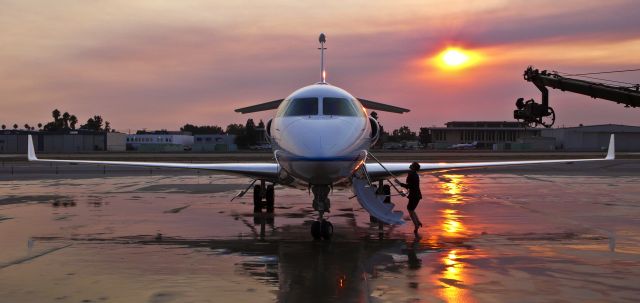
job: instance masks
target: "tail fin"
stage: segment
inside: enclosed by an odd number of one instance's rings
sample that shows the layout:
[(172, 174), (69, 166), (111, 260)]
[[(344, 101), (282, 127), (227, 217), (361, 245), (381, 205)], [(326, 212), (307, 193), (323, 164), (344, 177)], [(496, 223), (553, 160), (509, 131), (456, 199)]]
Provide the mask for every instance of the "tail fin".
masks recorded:
[(32, 136), (30, 135), (28, 135), (28, 160), (31, 161), (37, 161), (38, 159), (35, 153), (35, 151)]
[(326, 72), (324, 68), (324, 50), (326, 50), (325, 46), (324, 45), (326, 42), (326, 37), (324, 33), (320, 33), (319, 39), (320, 47), (317, 49), (321, 50), (321, 79), (320, 83), (324, 84), (325, 82), (326, 84)]
[(605, 158), (607, 160), (614, 160), (615, 158), (615, 141), (614, 134), (611, 134), (609, 143), (608, 150), (607, 154)]

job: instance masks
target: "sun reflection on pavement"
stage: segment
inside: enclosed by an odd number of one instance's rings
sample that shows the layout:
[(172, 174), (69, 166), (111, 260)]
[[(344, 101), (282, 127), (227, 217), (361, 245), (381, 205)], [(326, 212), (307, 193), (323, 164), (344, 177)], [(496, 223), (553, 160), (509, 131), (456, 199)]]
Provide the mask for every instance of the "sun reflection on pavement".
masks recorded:
[[(438, 224), (440, 241), (448, 242), (469, 236), (467, 225), (463, 222), (464, 216), (460, 210), (461, 206), (468, 202), (468, 197), (469, 189), (467, 185), (468, 181), (466, 177), (462, 175), (444, 175), (439, 178), (442, 182), (439, 186), (440, 194), (442, 203), (437, 203), (443, 207), (438, 210), (440, 222)], [(465, 255), (461, 248), (451, 248), (450, 250), (444, 251), (439, 259), (440, 263), (438, 267), (441, 269), (434, 282), (441, 287), (437, 295), (446, 302), (474, 302), (473, 298), (470, 298), (470, 294), (465, 285), (469, 285), (470, 279), (468, 269), (463, 262)]]
[(467, 194), (468, 188), (465, 184), (465, 176), (461, 175), (444, 175), (439, 178), (441, 181), (445, 181), (440, 184), (440, 192), (445, 196), (444, 201), (450, 204), (457, 204), (464, 203), (466, 200), (465, 192)]

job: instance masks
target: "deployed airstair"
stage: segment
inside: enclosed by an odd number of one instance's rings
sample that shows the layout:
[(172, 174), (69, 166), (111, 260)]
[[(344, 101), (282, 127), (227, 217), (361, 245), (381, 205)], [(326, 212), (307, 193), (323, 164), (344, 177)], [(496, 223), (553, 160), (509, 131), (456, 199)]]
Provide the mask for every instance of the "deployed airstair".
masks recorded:
[(352, 189), (360, 205), (373, 216), (384, 223), (400, 225), (404, 223), (402, 211), (393, 211), (395, 205), (392, 203), (384, 203), (386, 195), (377, 195), (375, 187), (371, 186), (366, 178), (361, 178), (357, 176), (352, 176)]

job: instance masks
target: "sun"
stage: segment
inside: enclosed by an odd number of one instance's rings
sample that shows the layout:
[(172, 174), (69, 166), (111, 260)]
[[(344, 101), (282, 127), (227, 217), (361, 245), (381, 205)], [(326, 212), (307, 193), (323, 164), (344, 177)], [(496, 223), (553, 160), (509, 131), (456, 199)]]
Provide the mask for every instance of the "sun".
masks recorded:
[(454, 67), (460, 66), (464, 64), (469, 61), (469, 56), (460, 50), (456, 49), (448, 49), (443, 52), (442, 57), (442, 61), (445, 65), (449, 66)]
[(466, 68), (475, 65), (480, 60), (480, 55), (476, 52), (469, 50), (457, 47), (448, 47), (439, 53), (434, 57), (432, 59), (436, 66), (442, 69), (447, 70), (457, 70)]

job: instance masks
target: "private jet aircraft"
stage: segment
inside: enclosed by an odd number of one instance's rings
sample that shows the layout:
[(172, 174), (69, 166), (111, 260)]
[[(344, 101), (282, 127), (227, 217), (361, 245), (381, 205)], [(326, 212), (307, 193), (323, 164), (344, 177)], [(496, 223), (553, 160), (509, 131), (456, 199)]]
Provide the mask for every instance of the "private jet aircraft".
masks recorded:
[[(261, 212), (265, 203), (267, 212), (272, 212), (275, 201), (274, 184), (311, 190), (313, 194), (313, 207), (318, 213), (318, 219), (311, 226), (311, 233), (314, 238), (329, 239), (333, 233), (333, 227), (330, 222), (324, 219), (324, 214), (330, 211), (330, 194), (333, 187), (351, 187), (359, 203), (374, 217), (387, 224), (404, 224), (402, 212), (393, 210), (394, 204), (382, 202), (391, 194), (389, 185), (382, 186), (385, 180), (401, 194), (390, 179), (408, 172), (410, 163), (382, 163), (368, 149), (375, 144), (380, 135), (380, 126), (376, 120), (368, 115), (367, 109), (399, 113), (409, 112), (407, 109), (354, 97), (346, 91), (326, 82), (324, 66), (325, 35), (321, 34), (319, 38), (321, 54), (320, 82), (298, 89), (285, 98), (235, 110), (241, 114), (269, 110), (277, 110), (274, 117), (267, 124), (266, 129), (273, 151), (273, 162), (257, 163), (217, 163), (213, 164), (72, 160), (50, 160), (37, 158), (31, 136), (28, 141), (28, 160), (33, 161), (78, 164), (116, 165), (168, 168), (198, 169), (245, 176), (253, 180), (249, 186), (235, 197), (241, 197), (253, 187), (254, 211)], [(606, 158), (588, 159), (446, 163), (421, 163), (421, 171), (515, 165), (561, 163), (608, 160), (614, 159), (614, 138), (612, 134)], [(378, 189), (373, 185), (377, 182)]]

